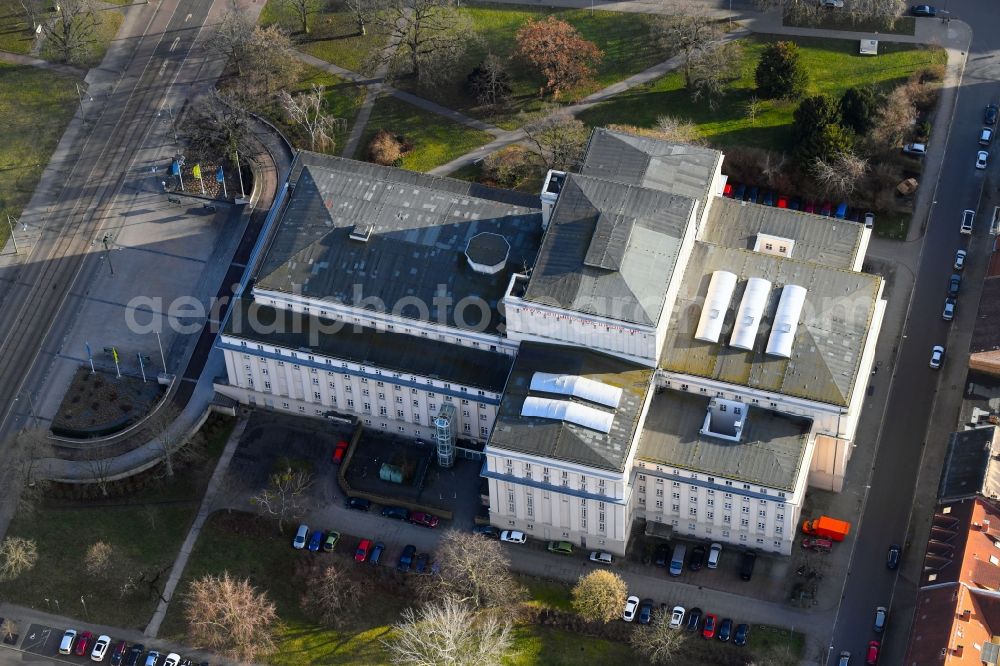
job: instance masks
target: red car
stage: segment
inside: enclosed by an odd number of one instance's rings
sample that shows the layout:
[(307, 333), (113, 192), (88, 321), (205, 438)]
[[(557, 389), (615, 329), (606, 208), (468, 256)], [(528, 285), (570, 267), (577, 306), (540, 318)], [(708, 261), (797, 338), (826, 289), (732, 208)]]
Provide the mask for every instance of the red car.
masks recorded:
[(714, 638), (717, 630), (718, 619), (716, 615), (712, 614), (706, 614), (705, 617), (702, 633), (703, 638), (708, 639)]
[(874, 666), (877, 664), (880, 650), (880, 643), (874, 640), (869, 643), (866, 655), (866, 664), (870, 666)]
[(818, 552), (830, 552), (833, 546), (833, 541), (829, 539), (814, 537), (804, 537), (801, 545), (803, 549), (811, 549)]
[(332, 459), (334, 463), (338, 464), (342, 463), (344, 457), (349, 446), (348, 442), (344, 441), (339, 441), (332, 455)]
[(815, 213), (815, 203), (811, 201), (807, 201), (804, 206), (803, 211), (807, 213)]
[(788, 198), (784, 196), (778, 196), (776, 206), (779, 208), (788, 208)]
[(75, 656), (90, 656), (88, 651), (94, 638), (92, 632), (86, 631), (79, 636), (75, 645), (74, 652)]
[(734, 192), (732, 183), (727, 182), (724, 187), (723, 196), (729, 198), (733, 198)]
[(427, 513), (419, 512), (411, 512), (409, 516), (409, 521), (413, 524), (431, 528), (437, 527), (439, 523), (439, 517)]
[(362, 539), (357, 548), (354, 558), (356, 562), (365, 562), (368, 557), (373, 545), (371, 541), (367, 539)]

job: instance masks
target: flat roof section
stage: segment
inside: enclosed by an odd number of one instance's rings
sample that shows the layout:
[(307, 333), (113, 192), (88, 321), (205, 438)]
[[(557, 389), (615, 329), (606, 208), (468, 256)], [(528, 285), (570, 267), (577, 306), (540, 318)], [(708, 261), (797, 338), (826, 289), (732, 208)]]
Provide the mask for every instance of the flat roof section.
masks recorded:
[[(222, 334), (260, 343), (278, 346), (295, 351), (299, 350), (361, 364), (479, 388), (496, 393), (502, 392), (513, 362), (513, 357), (463, 346), (448, 344), (428, 338), (375, 330), (259, 304), (249, 299), (241, 299), (237, 302)], [(330, 366), (329, 371), (339, 371), (338, 366)]]
[(863, 224), (798, 211), (738, 201), (723, 197), (716, 197), (700, 230), (698, 240), (727, 247), (753, 249), (757, 235), (761, 233), (793, 240), (794, 244), (790, 258), (840, 269), (852, 269), (859, 250), (864, 229)]
[(998, 470), (991, 466), (992, 449), (997, 433), (997, 426), (990, 425), (954, 432), (950, 436), (947, 452), (939, 484), (938, 499), (943, 501), (971, 497), (978, 493), (988, 496), (1000, 495), (1000, 487), (997, 476)]
[[(660, 367), (668, 371), (696, 376), (846, 407), (859, 370), (861, 357), (880, 289), (881, 277), (740, 249), (696, 242), (678, 292), (660, 359)], [(715, 270), (728, 270), (738, 275), (738, 283), (725, 316), (719, 343), (702, 342), (694, 338), (712, 274)], [(806, 288), (806, 297), (791, 345), (790, 359), (768, 356), (765, 351), (783, 286), (790, 284)], [(751, 352), (729, 346), (739, 304), (749, 279), (754, 277), (769, 280), (772, 284)]]
[(700, 433), (709, 406), (710, 398), (680, 391), (666, 390), (654, 396), (650, 405), (639, 442), (636, 459), (786, 491), (793, 492), (802, 465), (811, 427), (811, 420), (786, 415), (751, 406), (744, 419), (741, 440), (736, 442)]
[[(495, 332), (501, 320), (496, 308), (514, 272), (522, 272), (533, 264), (542, 236), (539, 198), (461, 181), (301, 151), (289, 181), (294, 187), (257, 277), (256, 288), (351, 305), (466, 329)], [(485, 231), (502, 237), (510, 247), (505, 266), (493, 274), (472, 270), (465, 254), (471, 240)], [(472, 299), (486, 308), (474, 306), (455, 308), (464, 299)]]
[[(509, 377), (488, 446), (616, 472), (622, 472), (635, 434), (643, 402), (652, 382), (654, 370), (584, 348), (523, 342)], [(574, 375), (623, 390), (617, 409), (569, 395), (554, 397), (553, 392), (533, 391), (531, 385), (536, 373)], [(610, 429), (606, 433), (565, 420), (523, 416), (522, 409), (528, 397), (566, 401), (612, 417)]]

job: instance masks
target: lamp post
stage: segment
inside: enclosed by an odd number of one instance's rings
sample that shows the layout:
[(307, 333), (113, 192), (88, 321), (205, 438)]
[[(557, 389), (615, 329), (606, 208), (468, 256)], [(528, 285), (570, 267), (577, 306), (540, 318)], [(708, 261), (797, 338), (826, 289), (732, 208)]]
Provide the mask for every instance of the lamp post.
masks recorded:
[(33, 427), (37, 427), (37, 413), (33, 401), (33, 397), (29, 391), (24, 391), (15, 397), (15, 401), (19, 400), (22, 396), (26, 396), (28, 401), (29, 409), (29, 416), (31, 420)]
[[(81, 118), (86, 122), (84, 105), (83, 92), (78, 83), (75, 83), (76, 90), (78, 94), (79, 101), (81, 113)], [(87, 97), (89, 101), (93, 101), (93, 99), (88, 93)]]

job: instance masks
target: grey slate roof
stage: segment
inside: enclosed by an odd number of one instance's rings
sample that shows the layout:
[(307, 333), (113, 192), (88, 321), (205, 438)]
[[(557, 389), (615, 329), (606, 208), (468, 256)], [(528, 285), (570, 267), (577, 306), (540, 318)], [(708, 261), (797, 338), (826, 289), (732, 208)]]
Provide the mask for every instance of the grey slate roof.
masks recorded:
[(938, 490), (938, 500), (945, 501), (970, 497), (980, 493), (990, 497), (998, 492), (997, 469), (990, 470), (993, 444), (997, 434), (997, 427), (990, 425), (951, 433)]
[(561, 308), (646, 325), (655, 325), (663, 309), (670, 276), (676, 263), (680, 244), (696, 204), (692, 199), (655, 190), (571, 174), (563, 186), (554, 209), (524, 296), (525, 300), (554, 305)]
[[(660, 359), (660, 367), (673, 372), (711, 378), (720, 381), (846, 407), (859, 371), (861, 356), (880, 292), (881, 277), (735, 248), (729, 248), (702, 242), (695, 242), (675, 303)], [(807, 295), (793, 342), (790, 360), (764, 355), (782, 285), (793, 284), (807, 288)], [(752, 352), (727, 347), (747, 279), (758, 276), (771, 281), (772, 287)], [(696, 341), (694, 335), (712, 274), (716, 270), (726, 270), (737, 274), (738, 283), (727, 310), (719, 343)]]
[(496, 393), (502, 392), (513, 362), (513, 357), (469, 347), (448, 344), (432, 339), (356, 326), (260, 304), (246, 298), (236, 302), (223, 334), (256, 342), (357, 363), (479, 388)]
[(678, 391), (668, 390), (653, 396), (639, 441), (636, 459), (783, 490), (794, 491), (808, 441), (811, 424), (808, 420), (750, 406), (745, 421), (741, 441), (735, 442), (700, 434), (709, 403), (709, 397)]
[(598, 128), (591, 135), (580, 174), (630, 185), (635, 185), (688, 197), (699, 202), (699, 210), (704, 210), (712, 180), (724, 155), (716, 150), (697, 146), (673, 144), (652, 138), (632, 135), (621, 131)]
[(836, 268), (851, 269), (859, 251), (864, 228), (862, 224), (798, 211), (716, 197), (713, 201), (705, 222), (699, 232), (699, 240), (728, 247), (752, 249), (758, 232), (795, 240), (791, 258)]
[[(508, 381), (489, 442), (489, 446), (578, 464), (604, 470), (622, 471), (636, 430), (642, 405), (653, 378), (653, 369), (578, 347), (522, 342)], [(530, 391), (531, 378), (535, 372), (576, 375), (624, 389), (617, 410), (594, 403), (562, 395), (555, 395)], [(542, 418), (521, 416), (522, 405), (528, 395), (569, 400), (615, 415), (610, 432), (606, 434), (568, 422)]]
[[(538, 198), (516, 192), (313, 153), (300, 153), (292, 172), (293, 191), (257, 277), (256, 288), (296, 294), (346, 304), (365, 303), (374, 310), (399, 312), (402, 316), (445, 323), (460, 328), (495, 331), (500, 319), (496, 308), (513, 272), (522, 272), (533, 264), (542, 233)], [(484, 231), (504, 236), (511, 249), (505, 268), (493, 275), (476, 274), (469, 266), (464, 253), (471, 239)], [(482, 299), (492, 316), (483, 324), (477, 308), (468, 308), (456, 319), (454, 305), (464, 298)], [(356, 226), (373, 225), (368, 242), (348, 238)], [(442, 293), (449, 299), (435, 299)]]

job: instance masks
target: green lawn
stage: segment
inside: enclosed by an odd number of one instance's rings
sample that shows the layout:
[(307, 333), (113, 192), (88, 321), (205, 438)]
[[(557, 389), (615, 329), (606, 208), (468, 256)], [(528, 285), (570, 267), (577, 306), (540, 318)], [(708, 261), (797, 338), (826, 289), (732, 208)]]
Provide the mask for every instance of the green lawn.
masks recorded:
[(32, 46), (34, 36), (27, 22), (26, 16), (18, 0), (0, 0), (0, 50), (23, 54), (28, 54)]
[(372, 50), (379, 47), (383, 41), (369, 30), (367, 36), (361, 36), (355, 23), (348, 12), (326, 9), (310, 17), (310, 32), (308, 36), (301, 34), (301, 27), (295, 14), (288, 5), (280, 0), (268, 0), (260, 16), (259, 22), (263, 25), (278, 24), (294, 36), (299, 42), (300, 49), (314, 56), (352, 71), (361, 72), (364, 64)]
[(355, 159), (364, 159), (369, 141), (379, 129), (384, 129), (396, 135), (402, 135), (413, 147), (402, 159), (402, 167), (409, 170), (425, 172), (452, 160), (492, 141), (493, 135), (470, 128), (419, 108), (390, 96), (382, 96), (376, 101)]
[[(741, 77), (729, 85), (725, 96), (714, 110), (703, 102), (694, 102), (684, 88), (682, 74), (674, 72), (651, 83), (628, 91), (581, 114), (580, 119), (593, 127), (617, 123), (651, 128), (659, 115), (671, 115), (690, 120), (697, 124), (702, 135), (715, 147), (748, 146), (782, 150), (788, 148), (788, 131), (797, 102), (764, 101), (755, 123), (751, 124), (745, 113), (746, 104), (755, 94), (754, 72), (763, 44), (779, 38), (757, 36), (744, 41)], [(921, 68), (945, 63), (944, 50), (883, 42), (878, 57), (859, 56), (855, 41), (799, 38), (802, 58), (810, 74), (809, 95), (825, 93), (838, 97), (849, 87), (875, 85), (885, 89), (902, 82), (912, 73)]]
[(628, 645), (599, 638), (584, 636), (568, 631), (538, 625), (521, 625), (515, 628), (511, 654), (503, 663), (507, 666), (578, 666), (582, 664), (599, 664), (603, 666), (632, 666), (641, 662)]
[(73, 77), (31, 67), (17, 66), (0, 63), (0, 90), (6, 91), (0, 98), (0, 248), (5, 246), (9, 233), (5, 215), (18, 217), (30, 199), (40, 176), (75, 109), (77, 102)]

